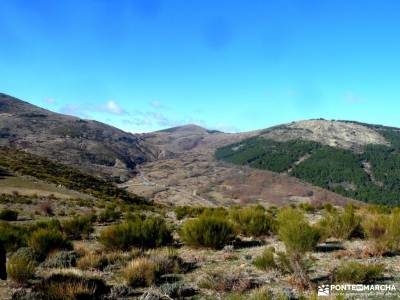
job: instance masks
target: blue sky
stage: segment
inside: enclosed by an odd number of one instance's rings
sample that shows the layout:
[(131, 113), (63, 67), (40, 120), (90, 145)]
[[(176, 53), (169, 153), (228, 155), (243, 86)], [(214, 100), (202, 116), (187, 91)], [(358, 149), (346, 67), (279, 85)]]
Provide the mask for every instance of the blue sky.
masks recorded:
[(400, 1), (341, 0), (329, 1), (281, 0), (277, 1), (213, 0), (73, 0), (63, 1), (41, 0), (0, 0), (0, 91), (52, 110), (98, 120), (132, 132), (145, 132), (188, 123), (196, 123), (205, 127), (227, 131), (245, 131), (302, 119), (316, 118), (356, 120), (400, 127)]

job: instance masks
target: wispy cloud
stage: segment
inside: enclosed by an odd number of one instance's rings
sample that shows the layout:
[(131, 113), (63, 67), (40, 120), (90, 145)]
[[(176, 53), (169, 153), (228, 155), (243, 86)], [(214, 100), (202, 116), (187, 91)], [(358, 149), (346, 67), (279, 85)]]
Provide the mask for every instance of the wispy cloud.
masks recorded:
[(163, 106), (161, 102), (157, 100), (154, 100), (150, 102), (150, 105), (152, 108), (159, 109), (165, 108), (164, 104)]
[(112, 114), (116, 114), (119, 115), (127, 113), (113, 100), (110, 100), (103, 106), (106, 112), (108, 112)]
[(181, 116), (177, 117), (173, 112), (169, 110), (165, 111), (163, 105), (158, 101), (154, 101), (150, 102), (151, 109), (143, 110), (128, 111), (123, 108), (113, 99), (102, 104), (95, 105), (85, 104), (66, 104), (59, 109), (59, 112), (70, 115), (72, 115), (87, 119), (98, 118), (98, 116), (94, 113), (101, 113), (103, 116), (98, 120), (102, 120), (108, 123), (121, 124), (124, 130), (138, 133), (139, 132), (147, 132), (154, 131), (166, 128), (179, 126), (189, 124), (195, 124), (208, 129), (213, 129), (226, 132), (237, 132), (238, 129), (228, 124), (217, 123), (213, 124), (207, 122), (200, 117), (193, 117), (202, 114), (195, 114), (188, 116)]
[(104, 113), (112, 115), (124, 115), (128, 113), (113, 100), (111, 100), (99, 105), (91, 105), (87, 103), (85, 104), (73, 104), (73, 103), (62, 106), (59, 110), (61, 113), (73, 115), (81, 117), (88, 117), (92, 113)]
[(63, 106), (58, 110), (58, 111), (63, 114), (76, 116), (78, 117), (85, 118), (89, 118), (89, 116), (85, 110), (79, 105), (73, 104), (67, 104)]
[(360, 103), (365, 101), (365, 99), (359, 96), (354, 94), (354, 93), (350, 91), (345, 94), (345, 99), (347, 103), (356, 104), (356, 103)]
[(56, 100), (53, 98), (47, 98), (43, 99), (43, 102), (48, 104), (52, 104), (56, 103)]

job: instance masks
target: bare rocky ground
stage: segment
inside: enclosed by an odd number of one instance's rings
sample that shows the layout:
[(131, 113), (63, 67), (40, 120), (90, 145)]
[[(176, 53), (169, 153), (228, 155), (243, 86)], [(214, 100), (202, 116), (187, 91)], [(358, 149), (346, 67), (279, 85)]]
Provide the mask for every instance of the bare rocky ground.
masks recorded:
[(303, 120), (305, 121), (294, 122), (270, 128), (262, 131), (261, 136), (275, 140), (286, 141), (300, 138), (300, 139), (317, 142), (322, 144), (340, 148), (358, 150), (362, 146), (370, 144), (378, 144), (387, 145), (389, 144), (382, 135), (381, 135), (376, 131), (366, 126), (357, 123), (336, 121), (322, 120)]

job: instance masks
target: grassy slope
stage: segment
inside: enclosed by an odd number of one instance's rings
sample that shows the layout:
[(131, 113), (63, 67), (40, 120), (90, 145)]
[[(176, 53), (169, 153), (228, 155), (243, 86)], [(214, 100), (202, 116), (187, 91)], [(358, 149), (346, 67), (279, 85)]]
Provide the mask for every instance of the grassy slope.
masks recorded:
[(56, 163), (44, 158), (14, 149), (0, 147), (0, 166), (4, 170), (8, 170), (23, 175), (29, 175), (44, 181), (62, 186), (66, 188), (90, 195), (99, 198), (107, 200), (121, 200), (129, 203), (136, 204), (146, 203), (145, 199), (119, 188), (114, 185), (103, 180), (83, 173), (71, 167)]

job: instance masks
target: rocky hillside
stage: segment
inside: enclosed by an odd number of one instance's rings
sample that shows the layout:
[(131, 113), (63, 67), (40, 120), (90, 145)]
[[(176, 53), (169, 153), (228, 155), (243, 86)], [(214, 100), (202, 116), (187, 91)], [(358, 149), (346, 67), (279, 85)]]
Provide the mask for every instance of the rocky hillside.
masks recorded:
[(245, 165), (254, 168), (289, 174), (312, 184), (352, 198), (368, 202), (387, 204), (400, 204), (400, 130), (395, 128), (344, 121), (308, 120), (279, 126), (264, 130), (259, 134), (248, 139), (219, 148), (216, 152), (216, 158), (238, 165)]
[(74, 166), (93, 174), (100, 174), (104, 177), (119, 180), (125, 180), (132, 175), (137, 164), (156, 157), (156, 150), (148, 148), (140, 135), (134, 135), (105, 124), (98, 122), (55, 113), (32, 105), (28, 103), (4, 94), (0, 94), (0, 146), (10, 146), (52, 159), (65, 164)]
[[(206, 129), (195, 125), (187, 125), (150, 133), (135, 135), (96, 121), (82, 119), (48, 111), (4, 94), (0, 94), (0, 146), (11, 147), (75, 167), (87, 173), (122, 183), (121, 187), (159, 202), (177, 204), (222, 205), (256, 203), (277, 205), (298, 201), (346, 203), (350, 198), (381, 203), (395, 203), (399, 194), (400, 169), (397, 165), (397, 158), (400, 162), (400, 135), (397, 129), (352, 122), (316, 120), (302, 121), (251, 132), (230, 134)], [(217, 161), (214, 156), (216, 151)]]
[(158, 202), (176, 205), (201, 205), (214, 206), (245, 205), (258, 203), (266, 206), (273, 205), (281, 206), (289, 203), (310, 202), (315, 204), (329, 202), (341, 205), (352, 200), (342, 196), (311, 185), (286, 174), (279, 174), (264, 169), (260, 170), (245, 168), (215, 160), (214, 155), (215, 150), (228, 144), (236, 143), (261, 134), (261, 131), (230, 134), (216, 131), (210, 131), (195, 125), (187, 125), (142, 135), (147, 144), (159, 149), (160, 156), (156, 160), (143, 163), (137, 168), (138, 175), (122, 185), (129, 190)]
[(299, 139), (317, 142), (321, 144), (339, 148), (356, 150), (361, 148), (366, 145), (373, 144), (389, 145), (388, 141), (377, 131), (370, 126), (352, 122), (334, 121), (320, 119), (318, 120), (306, 120), (278, 126), (267, 129), (261, 132), (260, 136), (279, 141), (285, 141)]

